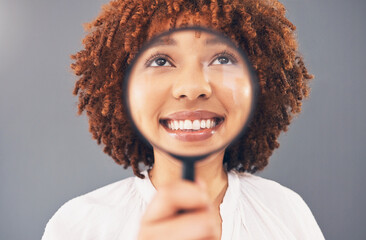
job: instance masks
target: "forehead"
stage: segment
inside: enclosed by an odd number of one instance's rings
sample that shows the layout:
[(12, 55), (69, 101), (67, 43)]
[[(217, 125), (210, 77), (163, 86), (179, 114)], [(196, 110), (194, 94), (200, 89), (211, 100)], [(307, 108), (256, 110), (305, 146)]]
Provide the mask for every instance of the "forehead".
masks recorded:
[(215, 34), (207, 32), (203, 32), (197, 29), (191, 29), (189, 30), (179, 31), (159, 37), (153, 41), (150, 45), (150, 47), (169, 46), (175, 46), (191, 44), (197, 44), (207, 46), (223, 45), (227, 46), (231, 45), (225, 37)]

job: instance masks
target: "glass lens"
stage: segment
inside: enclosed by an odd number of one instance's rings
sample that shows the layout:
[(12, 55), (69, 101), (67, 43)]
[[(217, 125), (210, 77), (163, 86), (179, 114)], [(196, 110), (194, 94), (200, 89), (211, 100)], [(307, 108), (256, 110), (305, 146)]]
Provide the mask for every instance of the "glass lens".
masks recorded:
[(154, 147), (179, 156), (197, 156), (209, 154), (224, 148), (233, 141), (244, 128), (253, 110), (254, 100), (254, 77), (247, 59), (239, 49), (225, 37), (210, 30), (202, 28), (190, 28), (171, 31), (158, 36), (145, 46), (132, 63), (127, 77), (126, 92), (128, 106), (131, 118), (140, 134)]

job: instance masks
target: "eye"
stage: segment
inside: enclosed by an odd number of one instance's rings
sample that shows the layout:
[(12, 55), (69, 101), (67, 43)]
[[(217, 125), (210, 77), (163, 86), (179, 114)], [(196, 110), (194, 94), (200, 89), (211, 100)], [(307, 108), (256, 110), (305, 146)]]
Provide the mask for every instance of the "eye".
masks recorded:
[(156, 59), (151, 62), (149, 66), (153, 67), (166, 66), (172, 66), (168, 60), (164, 58), (159, 57), (159, 58)]
[(232, 54), (226, 51), (224, 51), (217, 54), (213, 57), (213, 61), (209, 64), (212, 65), (231, 65), (237, 63), (236, 57)]
[(233, 64), (231, 60), (227, 57), (223, 56), (219, 56), (221, 57), (217, 57), (216, 60), (215, 59), (212, 63), (212, 65), (219, 64)]
[(164, 54), (157, 53), (152, 55), (147, 59), (145, 63), (145, 67), (174, 67), (173, 60), (168, 56)]

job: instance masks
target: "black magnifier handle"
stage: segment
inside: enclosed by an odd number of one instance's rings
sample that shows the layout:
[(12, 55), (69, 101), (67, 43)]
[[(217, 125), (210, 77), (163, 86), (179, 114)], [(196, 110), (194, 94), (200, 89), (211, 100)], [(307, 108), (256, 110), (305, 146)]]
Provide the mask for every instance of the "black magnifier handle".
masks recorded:
[[(183, 168), (182, 177), (185, 181), (186, 180), (194, 182), (194, 170), (195, 170), (194, 166), (194, 162), (188, 161), (183, 161)], [(184, 210), (180, 210), (176, 213), (179, 214), (183, 214), (188, 212), (190, 211)]]
[(196, 156), (183, 156), (171, 155), (175, 158), (181, 161), (183, 165), (183, 170), (182, 177), (185, 181), (186, 180), (194, 182), (195, 176), (195, 162), (197, 162), (206, 158), (210, 155), (208, 154), (204, 155)]
[(183, 164), (183, 170), (182, 177), (185, 181), (186, 180), (194, 182), (194, 177), (195, 173), (194, 173), (195, 171), (194, 166), (194, 162), (188, 161), (184, 161)]

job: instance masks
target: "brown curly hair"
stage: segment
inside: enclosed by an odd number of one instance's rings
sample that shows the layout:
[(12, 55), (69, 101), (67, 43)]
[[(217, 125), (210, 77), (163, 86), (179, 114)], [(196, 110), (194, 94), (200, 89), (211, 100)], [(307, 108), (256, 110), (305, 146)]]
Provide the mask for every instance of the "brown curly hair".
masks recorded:
[[(84, 27), (89, 32), (83, 40), (84, 49), (70, 57), (75, 60), (70, 66), (78, 77), (73, 94), (79, 95), (78, 113), (86, 112), (89, 119), (90, 131), (99, 144), (104, 144), (104, 152), (125, 168), (131, 165), (135, 175), (143, 178), (139, 168), (140, 162), (151, 167), (154, 161), (152, 148), (143, 143), (133, 131), (126, 114), (122, 98), (122, 85), (126, 69), (145, 41), (150, 38), (151, 29), (157, 32), (161, 22), (168, 22), (171, 29), (187, 25), (192, 16), (194, 25), (200, 25), (201, 19), (209, 23), (210, 27), (223, 33), (237, 43), (246, 53), (258, 76), (260, 90), (258, 96), (256, 111), (245, 134), (225, 150), (224, 165), (227, 171), (234, 169), (240, 172), (248, 171), (253, 173), (265, 167), (274, 149), (279, 147), (278, 138), (282, 130), (286, 131), (293, 117), (301, 111), (302, 100), (309, 94), (308, 80), (312, 79), (305, 66), (302, 58), (298, 51), (294, 32), (296, 27), (285, 17), (285, 7), (276, 0), (119, 0), (115, 0), (103, 6), (103, 10), (97, 18)], [(183, 17), (182, 23), (177, 27), (177, 17)]]

